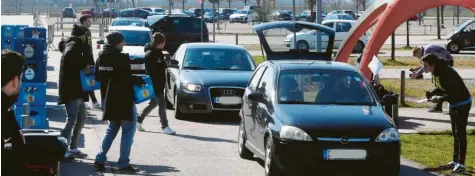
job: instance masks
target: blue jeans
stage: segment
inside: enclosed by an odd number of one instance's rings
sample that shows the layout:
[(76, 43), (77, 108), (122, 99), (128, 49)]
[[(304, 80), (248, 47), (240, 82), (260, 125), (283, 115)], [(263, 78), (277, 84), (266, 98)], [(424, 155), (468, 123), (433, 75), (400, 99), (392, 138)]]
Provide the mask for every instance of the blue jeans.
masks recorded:
[(68, 145), (71, 149), (77, 149), (77, 144), (79, 140), (80, 135), (86, 119), (86, 113), (84, 101), (82, 99), (78, 99), (69, 102), (65, 104), (67, 116), (66, 122), (64, 127), (61, 132), (61, 136), (67, 139)]
[(119, 168), (125, 168), (129, 166), (130, 160), (129, 156), (130, 156), (132, 144), (136, 129), (136, 123), (137, 119), (136, 108), (134, 104), (133, 110), (132, 117), (133, 115), (132, 121), (123, 120), (121, 121), (108, 121), (110, 122), (105, 135), (103, 139), (101, 147), (99, 153), (97, 154), (95, 162), (97, 163), (104, 164), (107, 160), (107, 154), (114, 140), (118, 133), (120, 128), (122, 128), (122, 134), (120, 148), (120, 157), (118, 163)]

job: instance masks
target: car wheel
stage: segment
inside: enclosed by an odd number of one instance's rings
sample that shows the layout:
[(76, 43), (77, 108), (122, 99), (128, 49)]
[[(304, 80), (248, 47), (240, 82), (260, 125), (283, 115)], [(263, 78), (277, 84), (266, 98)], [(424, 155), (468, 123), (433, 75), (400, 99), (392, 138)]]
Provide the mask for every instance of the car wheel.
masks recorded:
[(362, 53), (364, 49), (365, 46), (363, 42), (362, 41), (358, 41), (358, 42), (355, 46), (353, 50), (353, 52), (358, 53)]
[(304, 50), (309, 50), (309, 44), (305, 41), (301, 40), (297, 42), (297, 49)]
[(459, 53), (460, 51), (460, 46), (457, 44), (453, 42), (451, 42), (447, 45), (447, 49), (450, 53), (455, 54)]
[(176, 94), (175, 93), (174, 100), (174, 106), (175, 118), (181, 120), (185, 119), (185, 114), (180, 111), (178, 107), (179, 103), (178, 99)]
[(245, 145), (247, 138), (246, 139), (246, 134), (244, 126), (244, 120), (241, 120), (241, 123), (239, 129), (238, 144), (238, 148), (239, 156), (244, 159), (253, 159), (253, 154)]
[(266, 140), (265, 151), (265, 159), (264, 163), (265, 171), (265, 176), (280, 176), (281, 174), (275, 162), (274, 158), (275, 158), (273, 153), (275, 147), (273, 143), (272, 136), (269, 135)]

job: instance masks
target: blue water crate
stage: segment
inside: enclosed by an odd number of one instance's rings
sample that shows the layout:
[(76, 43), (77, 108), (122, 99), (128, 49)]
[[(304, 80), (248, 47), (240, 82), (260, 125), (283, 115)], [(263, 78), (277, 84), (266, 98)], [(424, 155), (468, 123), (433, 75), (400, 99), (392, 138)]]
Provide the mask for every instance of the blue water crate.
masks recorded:
[(47, 34), (46, 31), (47, 31), (46, 28), (42, 27), (28, 27), (24, 28), (24, 38), (37, 38), (46, 39)]
[(146, 101), (151, 99), (154, 98), (155, 94), (154, 95), (154, 90), (151, 78), (150, 76), (144, 76), (141, 76), (145, 82), (145, 85), (140, 87), (141, 86), (133, 86), (134, 94), (134, 102), (137, 104), (139, 104)]
[(15, 103), (17, 107), (21, 107), (24, 103), (29, 103), (31, 107), (32, 106), (45, 106), (46, 104), (46, 83), (42, 83), (24, 82), (23, 84), (22, 82), (19, 92), (19, 96), (17, 102)]
[(22, 115), (23, 109), (24, 108), (16, 106), (18, 107), (15, 110), (15, 114), (17, 122), (22, 129), (49, 129), (49, 120), (46, 116), (46, 106), (34, 106), (30, 107), (29, 120), (27, 120), (29, 125), (29, 128), (27, 128), (22, 125), (22, 120), (23, 122)]
[(16, 25), (16, 29), (15, 38), (23, 38), (25, 37), (24, 33), (24, 29), (30, 27), (27, 25)]
[(47, 73), (46, 62), (37, 63), (33, 63), (27, 62), (23, 73), (22, 80), (23, 83), (31, 82), (32, 83), (45, 83), (47, 80)]
[(1, 45), (1, 49), (2, 51), (7, 49), (15, 51), (13, 50), (15, 50), (14, 47), (15, 47), (14, 42), (14, 38), (12, 37), (3, 37), (1, 38), (2, 42)]
[(16, 38), (15, 40), (14, 38), (15, 47), (15, 51), (19, 52), (21, 54), (25, 57), (27, 61), (32, 60), (36, 62), (44, 62), (46, 61), (44, 55), (48, 52), (45, 52), (46, 45), (45, 40), (46, 39), (25, 38)]
[(1, 37), (3, 41), (3, 38), (14, 38), (16, 35), (16, 31), (17, 27), (14, 25), (2, 25), (1, 28)]

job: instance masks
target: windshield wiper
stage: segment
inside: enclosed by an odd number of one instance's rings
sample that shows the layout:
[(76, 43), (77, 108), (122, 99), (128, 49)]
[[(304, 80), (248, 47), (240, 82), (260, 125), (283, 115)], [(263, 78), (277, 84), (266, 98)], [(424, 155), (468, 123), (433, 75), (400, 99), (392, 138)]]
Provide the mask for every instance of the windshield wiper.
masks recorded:
[(182, 68), (186, 69), (199, 70), (204, 70), (204, 68), (197, 66), (186, 66)]
[(312, 102), (306, 102), (302, 100), (287, 100), (283, 101), (279, 101), (279, 103), (284, 104), (315, 104)]

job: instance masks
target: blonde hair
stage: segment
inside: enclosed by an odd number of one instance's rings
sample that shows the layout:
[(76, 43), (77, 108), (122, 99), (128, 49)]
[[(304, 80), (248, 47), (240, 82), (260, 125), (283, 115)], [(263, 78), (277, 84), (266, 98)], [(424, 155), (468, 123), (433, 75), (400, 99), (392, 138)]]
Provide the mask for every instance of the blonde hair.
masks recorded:
[(421, 51), (422, 53), (422, 46), (416, 46), (418, 47), (414, 47), (412, 51), (413, 57), (416, 57), (416, 54), (420, 53)]

